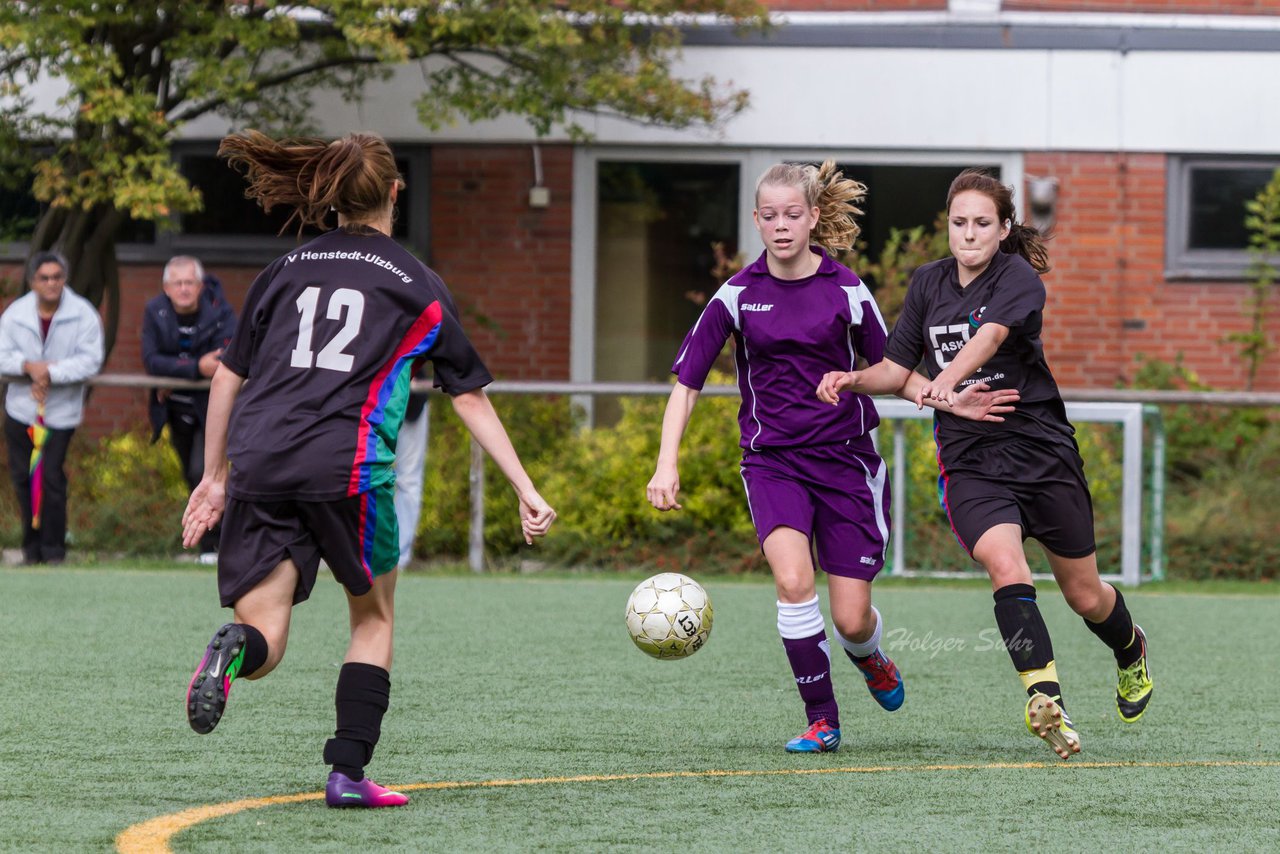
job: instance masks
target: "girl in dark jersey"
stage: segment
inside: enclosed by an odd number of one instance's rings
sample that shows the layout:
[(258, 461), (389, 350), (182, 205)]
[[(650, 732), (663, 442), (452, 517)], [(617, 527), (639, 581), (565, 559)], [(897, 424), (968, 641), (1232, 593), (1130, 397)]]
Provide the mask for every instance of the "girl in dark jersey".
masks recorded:
[[(1080, 739), (1064, 709), (1049, 633), (1039, 611), (1022, 540), (1029, 537), (1039, 541), (1066, 601), (1115, 655), (1118, 671), (1116, 702), (1122, 721), (1134, 722), (1143, 714), (1152, 694), (1143, 630), (1134, 624), (1120, 592), (1100, 579), (1096, 559), (1091, 500), (1072, 426), (1044, 356), (1040, 337), (1046, 290), (1038, 274), (1048, 272), (1047, 251), (1036, 229), (1015, 222), (1011, 190), (987, 174), (969, 169), (954, 180), (947, 197), (951, 258), (924, 265), (913, 276), (903, 310), (885, 350), (885, 360), (868, 371), (829, 373), (818, 386), (818, 398), (834, 404), (846, 388), (860, 393), (897, 393), (918, 403), (956, 401), (960, 388), (979, 383), (1019, 392), (1017, 410), (997, 424), (962, 421), (940, 411), (935, 417), (942, 502), (957, 540), (987, 571), (993, 584), (996, 621), (1029, 697), (1024, 716), (1028, 729), (1048, 742), (1062, 759), (1080, 751)], [(922, 360), (929, 379), (913, 371)]]
[[(679, 509), (678, 444), (711, 367), (729, 336), (733, 336), (740, 391), (741, 472), (754, 524), (777, 590), (777, 625), (810, 723), (806, 731), (786, 744), (789, 752), (825, 752), (839, 748), (839, 713), (830, 678), (830, 648), (816, 590), (813, 552), (827, 576), (835, 638), (863, 675), (875, 700), (890, 712), (902, 704), (905, 692), (898, 670), (879, 648), (883, 622), (871, 602), (871, 582), (883, 566), (889, 535), (890, 498), (885, 466), (871, 439), (879, 418), (870, 398), (860, 394), (843, 396), (835, 408), (819, 404), (807, 391), (832, 367), (853, 368), (859, 357), (872, 365), (881, 360), (886, 334), (877, 304), (857, 276), (824, 253), (850, 247), (860, 228), (853, 220), (866, 187), (843, 177), (829, 161), (820, 167), (780, 164), (771, 168), (757, 182), (754, 220), (767, 249), (719, 289), (685, 339), (672, 370), (678, 378), (665, 412), (657, 469), (647, 488), (647, 498), (657, 510)], [(991, 410), (991, 399), (975, 392), (959, 403), (943, 404), (982, 418)]]
[(321, 225), (331, 209), (338, 211), (338, 227), (277, 259), (257, 277), (246, 298), (241, 322), (212, 381), (207, 422), (205, 473), (183, 515), (184, 544), (189, 547), (221, 520), (223, 535), (217, 576), (222, 605), (234, 607), (234, 621), (216, 631), (187, 689), (188, 719), (197, 733), (211, 732), (223, 714), (232, 680), (265, 676), (284, 656), (292, 606), (309, 597), (322, 558), (346, 589), (352, 634), (336, 688), (337, 726), (322, 755), (331, 768), (325, 797), (329, 806), (381, 807), (405, 804), (408, 798), (364, 778), (389, 700), (398, 537), (394, 503), (394, 456), (416, 360), (431, 360), (436, 384), (451, 396), (456, 413), (516, 489), (525, 541), (545, 534), (556, 514), (535, 490), (482, 388), (492, 379), (458, 322), (454, 301), (440, 278), (389, 237), (401, 180), (388, 144), (373, 134), (353, 134), (331, 143), (307, 139), (278, 142), (253, 131), (225, 138), (218, 153), (247, 172), (250, 195), (267, 208), (284, 203), (303, 224)]

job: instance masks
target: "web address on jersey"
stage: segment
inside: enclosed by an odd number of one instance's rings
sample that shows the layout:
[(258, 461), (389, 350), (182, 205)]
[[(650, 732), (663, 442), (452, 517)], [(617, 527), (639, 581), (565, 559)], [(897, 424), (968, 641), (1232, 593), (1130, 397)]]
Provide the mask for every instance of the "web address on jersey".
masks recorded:
[(387, 270), (400, 278), (406, 283), (410, 283), (414, 280), (406, 273), (379, 255), (355, 251), (329, 251), (325, 252), (305, 251), (296, 256), (301, 260), (305, 261), (328, 260), (357, 260), (373, 264)]

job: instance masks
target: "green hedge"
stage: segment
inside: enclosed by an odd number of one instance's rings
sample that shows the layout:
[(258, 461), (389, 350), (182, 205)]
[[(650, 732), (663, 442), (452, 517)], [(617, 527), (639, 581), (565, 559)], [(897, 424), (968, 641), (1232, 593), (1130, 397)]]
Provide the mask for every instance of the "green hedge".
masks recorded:
[[(613, 424), (588, 430), (569, 399), (500, 394), (494, 402), (536, 484), (561, 515), (552, 533), (534, 551), (523, 548), (514, 495), (492, 462), (486, 458), (486, 547), (491, 566), (504, 567), (528, 558), (560, 566), (702, 572), (768, 572), (755, 541), (739, 473), (737, 398), (700, 397), (681, 450), (682, 511), (662, 514), (650, 508), (644, 495), (656, 459), (665, 398), (637, 397), (598, 402), (599, 409), (618, 412)], [(1169, 577), (1273, 579), (1280, 562), (1280, 426), (1247, 410), (1211, 413), (1212, 436), (1205, 435), (1205, 416), (1169, 409), (1170, 486), (1167, 491), (1165, 554)], [(138, 431), (91, 442), (77, 436), (69, 458), (71, 547), (80, 553), (170, 555), (179, 552), (179, 521), (187, 495), (174, 454), (165, 440), (153, 445)], [(422, 515), (416, 549), (419, 558), (456, 560), (468, 554), (470, 439), (445, 399), (434, 396)], [(952, 571), (975, 568), (954, 539), (937, 499), (937, 471), (929, 421), (907, 422), (907, 520), (907, 557), (911, 568)], [(1118, 567), (1120, 546), (1121, 430), (1113, 425), (1079, 424), (1078, 437), (1093, 492), (1100, 565), (1106, 571)], [(7, 548), (20, 544), (16, 502), (8, 487), (0, 491), (0, 539)], [(881, 429), (881, 452), (892, 459), (891, 428)], [(1046, 567), (1034, 544), (1027, 551), (1037, 570)]]
[[(756, 543), (739, 473), (737, 398), (700, 397), (681, 447), (681, 511), (660, 514), (649, 506), (644, 493), (656, 461), (665, 397), (627, 398), (617, 402), (621, 414), (615, 424), (590, 430), (578, 428), (582, 415), (571, 411), (567, 401), (504, 396), (495, 402), (540, 490), (560, 514), (554, 532), (538, 547), (537, 558), (565, 565), (622, 568), (634, 566), (726, 572), (768, 571)], [(468, 439), (448, 405), (433, 407), (423, 515), (417, 547), (420, 556), (465, 556), (469, 526)], [(949, 571), (972, 569), (974, 565), (954, 539), (937, 497), (937, 469), (930, 421), (911, 421), (905, 425), (908, 460), (907, 508), (907, 557), (910, 568)], [(1078, 436), (1094, 495), (1100, 563), (1104, 568), (1119, 566), (1120, 430), (1109, 425), (1081, 425)], [(523, 557), (514, 496), (495, 466), (486, 460), (486, 544), (489, 558), (499, 563)], [(887, 427), (881, 431), (882, 453), (892, 461), (892, 435)], [(1037, 548), (1028, 552), (1038, 569), (1046, 566)], [(729, 382), (726, 375), (712, 381)]]
[[(181, 551), (181, 516), (189, 493), (175, 455), (165, 437), (152, 446), (149, 430), (121, 433), (92, 442), (79, 434), (73, 438), (66, 466), (68, 481), (68, 547), (79, 553), (154, 555), (171, 555)], [(10, 485), (0, 490), (0, 539), (5, 547), (16, 548), (21, 546), (21, 525), (16, 497)]]

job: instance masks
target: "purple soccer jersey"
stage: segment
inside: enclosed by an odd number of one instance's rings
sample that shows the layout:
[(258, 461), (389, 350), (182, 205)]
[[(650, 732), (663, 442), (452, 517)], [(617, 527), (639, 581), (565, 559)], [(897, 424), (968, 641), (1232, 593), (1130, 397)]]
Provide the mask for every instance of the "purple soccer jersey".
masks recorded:
[(775, 279), (768, 271), (765, 252), (755, 262), (741, 270), (718, 290), (684, 340), (672, 369), (681, 384), (700, 391), (714, 362), (730, 334), (734, 337), (737, 377), (742, 399), (739, 414), (742, 447), (753, 450), (837, 443), (864, 436), (878, 425), (878, 416), (870, 397), (852, 392), (842, 393), (836, 407), (820, 401), (814, 392), (826, 372), (854, 369), (858, 356), (873, 365), (882, 359), (887, 335), (882, 317), (870, 292), (853, 272), (824, 255), (814, 276), (792, 281)]

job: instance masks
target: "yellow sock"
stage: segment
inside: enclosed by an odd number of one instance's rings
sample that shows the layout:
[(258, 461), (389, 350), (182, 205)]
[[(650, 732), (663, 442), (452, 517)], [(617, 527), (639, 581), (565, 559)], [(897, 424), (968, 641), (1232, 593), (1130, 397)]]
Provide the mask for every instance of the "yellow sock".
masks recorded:
[(1056, 661), (1050, 661), (1045, 667), (1026, 671), (1020, 671), (1019, 675), (1025, 690), (1029, 691), (1034, 684), (1046, 682), (1059, 683), (1058, 675), (1056, 669)]

